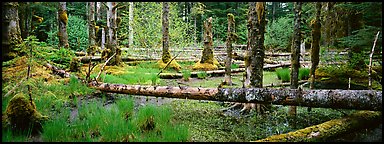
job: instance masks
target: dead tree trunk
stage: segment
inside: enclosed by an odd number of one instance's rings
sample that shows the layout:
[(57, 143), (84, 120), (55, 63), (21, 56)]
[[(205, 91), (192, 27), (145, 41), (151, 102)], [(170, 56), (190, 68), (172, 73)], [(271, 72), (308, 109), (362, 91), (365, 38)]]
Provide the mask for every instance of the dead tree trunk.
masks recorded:
[(66, 7), (66, 2), (59, 2), (58, 14), (59, 28), (58, 36), (59, 40), (59, 47), (69, 48), (68, 38), (67, 29), (68, 17)]
[(285, 133), (287, 134), (274, 135), (264, 139), (258, 140), (255, 142), (313, 142), (326, 141), (341, 135), (343, 135), (351, 131), (355, 131), (365, 127), (367, 123), (373, 123), (378, 124), (382, 121), (381, 112), (365, 111), (360, 111), (347, 116), (342, 118), (336, 119), (331, 120), (321, 124), (312, 126), (299, 130), (293, 132)]
[(201, 60), (194, 65), (193, 68), (193, 69), (198, 70), (211, 70), (216, 69), (218, 68), (218, 64), (217, 60), (215, 60), (213, 53), (213, 46), (212, 23), (212, 16), (205, 21), (204, 22), (204, 30), (205, 28), (204, 35), (204, 48), (202, 52)]
[(235, 20), (233, 14), (230, 13), (226, 16), (228, 16), (228, 24), (227, 39), (226, 46), (227, 52), (227, 56), (225, 62), (225, 72), (224, 81), (223, 83), (231, 86), (232, 85), (231, 74), (231, 70), (232, 54), (232, 50), (233, 48), (232, 43), (235, 39), (236, 38), (235, 29)]
[(89, 86), (105, 92), (119, 93), (123, 94), (138, 95), (173, 98), (203, 100), (223, 101), (247, 103), (273, 104), (280, 105), (287, 105), (311, 107), (333, 108), (365, 110), (382, 111), (382, 91), (368, 90), (311, 90), (291, 89), (279, 88), (281, 89), (263, 88), (210, 88), (188, 87), (178, 86), (180, 87), (162, 86), (145, 86), (135, 85), (113, 84), (104, 83), (98, 84), (95, 82), (90, 82)]
[(370, 54), (369, 69), (369, 74), (368, 72), (369, 78), (368, 88), (371, 89), (372, 85), (372, 78), (371, 74), (372, 68), (372, 58), (374, 53), (374, 49), (376, 45), (376, 44), (380, 31), (378, 31), (375, 38), (371, 53)]
[[(295, 2), (295, 16), (294, 35), (294, 39), (293, 44), (291, 48), (291, 65), (290, 80), (291, 84), (290, 88), (293, 89), (297, 89), (298, 85), (298, 75), (300, 64), (299, 60), (300, 52), (301, 32), (300, 28), (301, 16), (301, 8), (302, 2)], [(296, 106), (290, 106), (289, 109), (288, 114), (292, 116), (295, 116), (296, 114)]]

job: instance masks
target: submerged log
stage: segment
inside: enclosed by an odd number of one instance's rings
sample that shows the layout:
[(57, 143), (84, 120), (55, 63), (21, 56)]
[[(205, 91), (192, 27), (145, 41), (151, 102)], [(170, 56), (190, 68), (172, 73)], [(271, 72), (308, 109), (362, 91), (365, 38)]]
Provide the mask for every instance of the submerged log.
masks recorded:
[(144, 95), (149, 96), (187, 99), (222, 101), (248, 103), (273, 104), (311, 107), (334, 108), (348, 109), (367, 110), (382, 111), (382, 91), (366, 90), (312, 90), (290, 89), (286, 89), (282, 88), (278, 89), (266, 88), (210, 88), (188, 87), (181, 86), (177, 87), (167, 86), (148, 86), (132, 85), (116, 84), (102, 83), (98, 84), (95, 82), (90, 82), (89, 86), (102, 91), (107, 92), (136, 95)]
[(351, 131), (355, 131), (362, 128), (366, 127), (366, 124), (376, 124), (382, 122), (381, 112), (365, 111), (360, 111), (348, 116), (338, 119), (334, 119), (321, 124), (312, 126), (299, 130), (293, 132), (285, 133), (287, 134), (274, 135), (264, 139), (258, 140), (255, 142), (311, 142), (328, 141), (339, 136)]

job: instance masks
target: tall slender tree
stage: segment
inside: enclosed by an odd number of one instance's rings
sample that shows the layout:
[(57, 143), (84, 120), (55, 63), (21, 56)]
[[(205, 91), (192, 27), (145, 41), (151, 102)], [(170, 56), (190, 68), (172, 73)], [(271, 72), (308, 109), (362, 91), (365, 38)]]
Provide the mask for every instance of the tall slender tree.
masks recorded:
[[(89, 48), (93, 50), (94, 50), (95, 49), (96, 41), (95, 26), (96, 26), (95, 19), (95, 14), (94, 16), (95, 10), (95, 2), (89, 2), (89, 6), (88, 19), (89, 37), (88, 39), (89, 43)], [(93, 53), (95, 51), (92, 51), (92, 52)]]
[(64, 47), (65, 48), (69, 48), (68, 38), (67, 29), (68, 17), (67, 13), (66, 2), (59, 2), (58, 9), (58, 14), (59, 30), (58, 34), (59, 42), (59, 46), (60, 48)]
[[(162, 34), (163, 32), (162, 44), (163, 48), (162, 53), (162, 59), (158, 61), (159, 67), (161, 68), (165, 68), (170, 62), (169, 66), (170, 68), (174, 68), (176, 70), (181, 70), (181, 69), (180, 65), (175, 61), (177, 60), (172, 59), (169, 48), (169, 3), (167, 2), (163, 2), (163, 6), (162, 23)], [(173, 61), (170, 61), (171, 60)]]
[(134, 4), (133, 2), (129, 2), (129, 41), (128, 39), (129, 43), (129, 47), (133, 48), (133, 15), (134, 11), (133, 13), (134, 8)]
[(234, 15), (230, 13), (227, 14), (228, 18), (228, 23), (227, 38), (226, 42), (227, 56), (225, 62), (225, 72), (224, 81), (223, 83), (228, 85), (232, 85), (231, 74), (231, 69), (232, 55), (232, 51), (233, 47), (232, 44), (235, 39), (237, 36), (235, 33), (235, 22)]
[(311, 63), (312, 63), (310, 72), (311, 80), (310, 86), (312, 90), (314, 88), (315, 72), (316, 69), (319, 63), (319, 54), (320, 46), (321, 30), (320, 32), (321, 26), (321, 19), (320, 21), (322, 3), (320, 2), (316, 2), (316, 18), (311, 21), (312, 31), (312, 35), (311, 54)]
[(2, 4), (2, 56), (3, 60), (8, 60), (14, 58), (16, 55), (16, 51), (14, 51), (15, 46), (22, 42), (21, 34), (19, 25), (18, 8), (17, 10), (18, 4), (17, 2), (5, 2), (3, 3)]
[[(301, 35), (300, 22), (301, 24), (301, 10), (302, 2), (295, 2), (294, 5), (294, 15), (295, 13), (294, 19), (295, 23), (294, 24), (294, 35), (293, 44), (291, 48), (291, 64), (290, 81), (291, 85), (290, 86), (291, 89), (297, 89), (298, 87), (298, 74), (300, 65), (299, 60), (300, 53)], [(296, 106), (289, 106), (289, 110), (288, 114), (292, 116), (295, 116), (296, 114), (296, 110), (297, 110)]]

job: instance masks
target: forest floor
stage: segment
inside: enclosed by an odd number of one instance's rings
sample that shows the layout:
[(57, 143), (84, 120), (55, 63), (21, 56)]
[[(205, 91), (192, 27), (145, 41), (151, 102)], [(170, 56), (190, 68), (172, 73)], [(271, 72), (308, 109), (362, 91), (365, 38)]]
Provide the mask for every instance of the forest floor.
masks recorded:
[[(134, 109), (136, 112), (140, 109), (149, 105), (154, 105), (158, 107), (170, 107), (172, 111), (171, 118), (174, 123), (185, 125), (188, 129), (188, 141), (197, 142), (237, 142), (252, 141), (265, 138), (272, 135), (281, 134), (318, 124), (356, 112), (355, 110), (345, 110), (318, 108), (313, 108), (311, 112), (307, 112), (307, 107), (297, 107), (297, 116), (294, 118), (287, 116), (288, 106), (273, 105), (271, 109), (264, 114), (259, 114), (253, 110), (250, 113), (240, 114), (238, 109), (224, 113), (221, 110), (230, 106), (231, 104), (226, 102), (165, 98), (159, 98), (147, 96), (136, 96), (121, 94), (116, 94), (95, 92), (83, 94), (83, 88), (79, 85), (71, 86), (73, 83), (67, 78), (61, 78), (55, 75), (51, 75), (49, 71), (42, 67), (35, 67), (33, 72), (35, 78), (39, 77), (44, 80), (36, 83), (34, 87), (34, 97), (38, 110), (44, 114), (56, 119), (58, 114), (69, 109), (69, 123), (83, 117), (81, 113), (84, 103), (91, 104), (97, 102), (103, 102), (98, 107), (107, 109), (114, 108), (117, 102), (131, 98), (134, 100)], [(143, 64), (140, 68), (129, 67), (122, 69), (114, 67), (110, 67), (105, 69), (110, 75), (104, 75), (105, 82), (110, 82), (134, 84), (150, 85), (150, 78), (139, 77), (134, 74), (139, 74), (143, 72), (153, 72), (157, 73), (159, 69), (150, 69), (148, 65)], [(353, 132), (330, 141), (345, 142), (378, 142), (382, 141), (382, 124), (376, 126)], [(208, 76), (204, 78), (189, 78), (188, 82), (183, 79), (159, 79), (157, 85), (177, 86), (181, 85), (195, 87), (215, 88), (223, 79), (223, 77), (212, 77)], [(25, 63), (19, 61), (18, 66), (10, 69), (3, 68), (3, 81), (8, 83), (3, 85), (3, 96), (7, 92), (19, 82), (21, 75), (25, 75)], [(3, 141), (53, 141), (40, 137), (16, 139), (9, 135), (9, 131), (3, 130)], [(264, 71), (263, 85), (267, 85), (272, 83), (277, 84), (282, 82), (277, 77), (274, 71)], [(123, 76), (117, 77), (111, 76), (115, 74), (130, 68), (133, 68), (138, 71), (132, 73), (133, 77)], [(234, 85), (232, 87), (242, 87), (242, 74), (235, 74), (232, 76)], [(2, 109), (3, 115), (7, 105), (12, 95), (2, 99)], [(75, 93), (81, 96), (75, 101), (67, 98)], [(64, 101), (63, 109), (58, 108), (58, 101)], [(54, 96), (57, 100), (46, 99), (38, 95), (50, 97)], [(16, 92), (27, 92), (25, 89), (23, 90), (16, 90)], [(90, 141), (103, 141), (99, 139), (93, 139)], [(96, 67), (94, 72), (99, 72)]]

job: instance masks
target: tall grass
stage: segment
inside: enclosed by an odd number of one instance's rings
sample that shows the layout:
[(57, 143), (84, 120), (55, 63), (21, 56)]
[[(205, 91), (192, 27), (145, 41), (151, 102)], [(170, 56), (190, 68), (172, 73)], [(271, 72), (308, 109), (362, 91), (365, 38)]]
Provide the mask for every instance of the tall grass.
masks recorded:
[[(276, 74), (278, 78), (282, 80), (282, 82), (289, 82), (290, 80), (290, 69), (288, 68), (280, 68), (276, 69)], [(310, 70), (309, 68), (299, 68), (298, 80), (305, 80), (309, 78), (309, 74)]]

